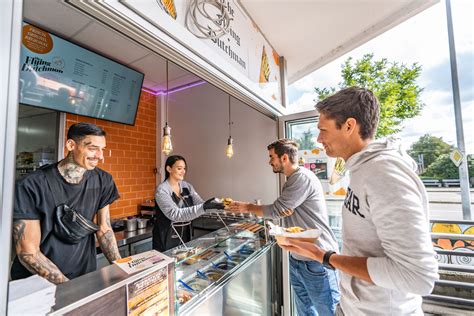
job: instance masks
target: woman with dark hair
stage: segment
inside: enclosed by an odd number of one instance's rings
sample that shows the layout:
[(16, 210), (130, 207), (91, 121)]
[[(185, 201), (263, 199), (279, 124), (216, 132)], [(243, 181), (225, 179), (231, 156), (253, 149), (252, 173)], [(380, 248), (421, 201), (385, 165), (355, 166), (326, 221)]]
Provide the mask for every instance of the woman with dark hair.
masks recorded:
[(159, 251), (164, 251), (175, 247), (179, 245), (183, 242), (187, 242), (191, 240), (191, 220), (195, 219), (211, 209), (224, 209), (223, 203), (218, 203), (214, 197), (205, 202), (194, 189), (192, 185), (184, 180), (187, 166), (185, 158), (178, 155), (168, 156), (165, 165), (165, 179), (157, 188), (155, 193), (156, 218), (153, 233), (153, 248)]

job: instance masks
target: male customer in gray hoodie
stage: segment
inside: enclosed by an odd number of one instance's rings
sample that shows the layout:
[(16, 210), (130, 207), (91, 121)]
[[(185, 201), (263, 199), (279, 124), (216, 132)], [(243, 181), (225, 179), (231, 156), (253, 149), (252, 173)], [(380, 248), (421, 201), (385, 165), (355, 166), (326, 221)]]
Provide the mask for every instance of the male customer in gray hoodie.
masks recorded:
[[(282, 218), (285, 227), (298, 226), (306, 229), (311, 228), (318, 228), (323, 232), (316, 243), (324, 249), (336, 251), (338, 247), (334, 234), (329, 226), (327, 210), (321, 183), (314, 173), (307, 169), (299, 167), (297, 162), (298, 144), (292, 140), (288, 139), (280, 139), (267, 146), (269, 153), (269, 163), (275, 173), (283, 173), (287, 178), (280, 196), (272, 205), (258, 205), (236, 201), (229, 207), (232, 212), (250, 212), (266, 218)], [(290, 253), (290, 282), (295, 293), (296, 308), (299, 316), (308, 315), (333, 315), (340, 298), (339, 287), (339, 279), (335, 270), (326, 268), (320, 263), (309, 258)]]
[(323, 144), (328, 156), (343, 158), (346, 162), (346, 169), (350, 171), (351, 178), (344, 204), (342, 208), (343, 238), (342, 254), (336, 254), (309, 243), (285, 240), (281, 246), (285, 249), (313, 259), (341, 271), (341, 302), (335, 315), (424, 315), (421, 308), (422, 300), (421, 295), (426, 295), (431, 292), (438, 277), (437, 265), (429, 231), (428, 199), (424, 186), (416, 174), (416, 165), (410, 157), (400, 150), (400, 146), (391, 140), (374, 140), (380, 113), (380, 106), (375, 96), (368, 90), (356, 87), (352, 87), (340, 91), (316, 105), (320, 115), (318, 126), (320, 133), (317, 141)]

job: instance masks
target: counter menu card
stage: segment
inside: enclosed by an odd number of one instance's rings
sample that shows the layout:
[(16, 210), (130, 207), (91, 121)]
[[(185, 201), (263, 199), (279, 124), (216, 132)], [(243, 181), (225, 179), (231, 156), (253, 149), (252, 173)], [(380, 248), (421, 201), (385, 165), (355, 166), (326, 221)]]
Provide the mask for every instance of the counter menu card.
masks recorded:
[(127, 307), (128, 315), (161, 315), (166, 316), (170, 314), (168, 281), (168, 267), (164, 265), (164, 267), (131, 283), (127, 284)]

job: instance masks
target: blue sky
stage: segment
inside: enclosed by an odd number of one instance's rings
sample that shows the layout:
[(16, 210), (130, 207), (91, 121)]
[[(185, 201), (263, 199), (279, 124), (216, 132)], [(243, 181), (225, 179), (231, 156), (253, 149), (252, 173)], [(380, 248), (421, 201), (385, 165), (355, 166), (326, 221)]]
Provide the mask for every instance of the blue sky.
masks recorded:
[[(450, 144), (456, 145), (456, 135), (452, 91), (445, 4), (444, 0), (439, 3), (392, 29), (384, 33), (358, 48), (294, 83), (289, 88), (290, 111), (297, 112), (314, 109), (315, 98), (314, 87), (325, 87), (336, 86), (340, 81), (340, 73), (341, 65), (349, 56), (358, 59), (368, 53), (373, 53), (376, 60), (386, 58), (390, 61), (394, 61), (410, 65), (416, 62), (422, 66), (422, 73), (417, 83), (424, 89), (421, 96), (422, 102), (426, 104), (421, 115), (415, 118), (405, 121), (403, 130), (398, 136), (402, 138), (407, 148), (421, 136), (428, 133), (441, 138)], [(466, 149), (467, 153), (474, 154), (474, 20), (474, 1), (468, 0), (451, 0), (459, 80)]]

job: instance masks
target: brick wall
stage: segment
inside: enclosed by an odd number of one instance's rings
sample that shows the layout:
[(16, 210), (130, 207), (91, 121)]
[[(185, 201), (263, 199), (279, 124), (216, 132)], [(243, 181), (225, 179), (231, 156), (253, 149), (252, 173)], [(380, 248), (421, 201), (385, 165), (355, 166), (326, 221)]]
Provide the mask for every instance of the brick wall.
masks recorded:
[[(104, 154), (106, 161), (98, 166), (111, 173), (122, 197), (111, 205), (111, 218), (117, 218), (137, 214), (139, 205), (147, 199), (153, 199), (155, 187), (156, 149), (156, 97), (152, 95), (142, 91), (136, 121), (134, 126), (127, 125), (70, 114), (66, 115), (66, 131), (73, 124), (79, 122), (88, 122), (96, 124), (105, 130), (107, 134), (106, 139), (107, 149)], [(108, 150), (112, 151), (110, 156)]]

